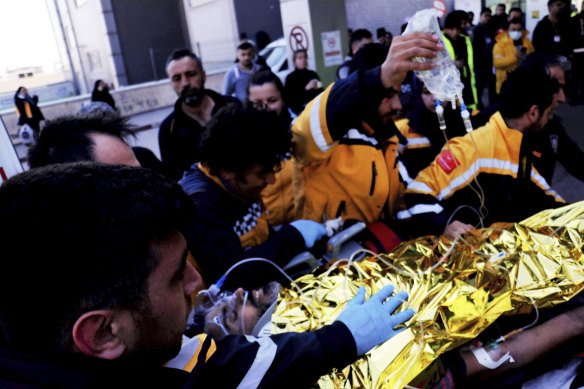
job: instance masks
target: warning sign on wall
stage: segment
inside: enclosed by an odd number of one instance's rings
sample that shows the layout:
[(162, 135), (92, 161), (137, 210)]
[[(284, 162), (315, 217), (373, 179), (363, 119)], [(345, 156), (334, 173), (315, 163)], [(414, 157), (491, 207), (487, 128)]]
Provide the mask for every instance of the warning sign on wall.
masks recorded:
[(289, 43), (290, 47), (293, 52), (299, 50), (308, 50), (309, 46), (309, 40), (308, 35), (302, 27), (297, 25), (291, 29), (289, 39)]
[(0, 184), (12, 176), (23, 171), (23, 169), (8, 132), (2, 120), (0, 118)]
[(341, 37), (339, 29), (334, 31), (322, 32), (321, 36), (323, 51), (324, 65), (327, 67), (342, 64), (343, 60), (341, 46)]

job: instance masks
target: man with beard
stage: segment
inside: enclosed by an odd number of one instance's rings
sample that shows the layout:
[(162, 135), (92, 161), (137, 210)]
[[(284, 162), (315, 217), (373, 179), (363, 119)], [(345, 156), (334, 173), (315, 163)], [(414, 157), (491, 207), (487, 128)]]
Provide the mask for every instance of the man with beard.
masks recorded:
[[(307, 387), (334, 368), (342, 368), (401, 331), (395, 327), (409, 320), (414, 312), (410, 309), (392, 315), (408, 295), (404, 291), (391, 298), (393, 287), (388, 285), (365, 301), (365, 288), (361, 288), (334, 323), (312, 332), (283, 334), (261, 338), (230, 336), (215, 344), (205, 333), (191, 339), (183, 337), (191, 304), (190, 295), (201, 284), (197, 272), (187, 261), (188, 251), (181, 230), (196, 213), (195, 206), (176, 183), (149, 169), (92, 163), (50, 165), (14, 176), (0, 187), (0, 234), (3, 238), (0, 252), (0, 388), (164, 388)], [(30, 305), (42, 295), (42, 302)]]
[(546, 53), (564, 56), (570, 58), (573, 54), (570, 41), (569, 16), (569, 2), (562, 0), (549, 0), (547, 3), (549, 13), (538, 22), (533, 32), (533, 45), (537, 51), (541, 51)]
[(226, 73), (223, 88), (223, 94), (233, 96), (237, 98), (242, 102), (246, 100), (247, 96), (247, 84), (250, 77), (254, 72), (264, 68), (264, 67), (254, 62), (255, 53), (254, 48), (249, 42), (245, 42), (238, 45), (236, 55), (237, 61), (231, 70)]
[(533, 165), (535, 156), (533, 142), (534, 134), (542, 130), (552, 116), (555, 108), (554, 95), (558, 90), (558, 84), (542, 68), (519, 68), (509, 76), (501, 91), (501, 103), (499, 111), (494, 114), (486, 125), (462, 137), (454, 138), (447, 143), (432, 164), (418, 174), (417, 178), (408, 184), (404, 198), (411, 221), (410, 231), (418, 236), (427, 234), (438, 235), (442, 234), (451, 239), (480, 225), (488, 226), (494, 222), (517, 222), (539, 211), (564, 205), (564, 201), (550, 187)]
[[(271, 111), (257, 110), (252, 107), (241, 108), (236, 105), (228, 105), (220, 110), (210, 122), (202, 136), (200, 147), (200, 163), (193, 165), (179, 182), (185, 191), (199, 206), (198, 218), (190, 227), (186, 236), (207, 285), (217, 282), (230, 267), (245, 258), (258, 257), (268, 259), (283, 267), (297, 254), (313, 247), (315, 243), (327, 234), (324, 225), (308, 220), (299, 220), (281, 224), (277, 232), (269, 225), (261, 196), (262, 191), (266, 186), (275, 182), (275, 176), (291, 146), (287, 120)], [(273, 273), (273, 267), (257, 262), (239, 266), (226, 280), (225, 287), (230, 290), (240, 286), (249, 289), (263, 285), (273, 280), (280, 280), (279, 273)]]
[(159, 142), (161, 158), (166, 170), (166, 175), (177, 181), (181, 178), (183, 174), (191, 165), (199, 160), (199, 154), (198, 147), (200, 136), (213, 114), (228, 103), (238, 103), (238, 100), (232, 97), (220, 95), (213, 91), (205, 88), (206, 75), (200, 59), (188, 49), (181, 49), (172, 53), (168, 58), (166, 69), (172, 86), (179, 97), (175, 105), (174, 110), (161, 124), (159, 132)]

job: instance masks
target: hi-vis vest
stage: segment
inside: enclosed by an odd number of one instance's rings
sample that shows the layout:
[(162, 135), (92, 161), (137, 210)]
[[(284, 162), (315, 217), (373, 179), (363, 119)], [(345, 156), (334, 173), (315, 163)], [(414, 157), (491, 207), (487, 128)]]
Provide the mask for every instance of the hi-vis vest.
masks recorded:
[[(467, 36), (463, 34), (459, 35), (465, 39), (467, 54), (467, 62), (469, 66), (470, 74), (470, 80), (474, 102), (473, 104), (467, 104), (467, 107), (474, 109), (476, 109), (476, 105), (478, 102), (478, 94), (476, 88), (476, 83), (474, 69), (474, 59), (472, 43), (471, 39)], [(454, 61), (455, 57), (454, 49), (449, 39), (444, 39), (445, 46), (450, 55), (451, 59)], [(463, 77), (467, 77), (466, 68), (463, 68)]]

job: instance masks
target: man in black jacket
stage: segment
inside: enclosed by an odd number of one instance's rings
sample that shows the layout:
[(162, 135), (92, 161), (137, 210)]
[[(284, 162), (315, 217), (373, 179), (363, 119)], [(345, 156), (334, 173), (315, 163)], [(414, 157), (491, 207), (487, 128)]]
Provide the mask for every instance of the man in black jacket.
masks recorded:
[(182, 49), (174, 52), (168, 57), (166, 69), (172, 86), (179, 97), (174, 107), (174, 111), (161, 123), (159, 131), (159, 142), (161, 158), (169, 177), (177, 181), (182, 177), (184, 171), (188, 169), (191, 165), (199, 160), (198, 145), (201, 134), (212, 116), (222, 107), (228, 103), (238, 103), (238, 99), (228, 96), (223, 96), (211, 90), (205, 88), (206, 74), (203, 69), (201, 60), (189, 50)]
[[(362, 289), (333, 324), (309, 333), (290, 333), (261, 338), (229, 336), (216, 345), (204, 334), (192, 339), (182, 338), (191, 304), (190, 295), (201, 285), (197, 272), (187, 261), (188, 251), (180, 230), (197, 214), (194, 205), (177, 184), (149, 169), (92, 163), (54, 165), (29, 171), (13, 177), (0, 187), (0, 234), (3, 238), (0, 252), (0, 388), (96, 388), (100, 387), (117, 388), (140, 387), (153, 388), (210, 387), (307, 387), (334, 367), (341, 368), (397, 333), (394, 327), (408, 320), (413, 312), (409, 310), (391, 315), (407, 295), (404, 291), (383, 303), (393, 292), (393, 286), (386, 287), (364, 302), (365, 293)], [(181, 362), (174, 356), (179, 352), (192, 357)]]
[[(299, 220), (281, 225), (277, 231), (268, 224), (264, 206), (261, 200), (261, 192), (266, 186), (275, 183), (275, 173), (279, 170), (281, 162), (290, 151), (291, 139), (287, 121), (282, 119), (274, 112), (258, 110), (252, 107), (242, 108), (234, 104), (221, 109), (211, 121), (203, 134), (199, 149), (201, 162), (192, 166), (185, 174), (180, 183), (185, 191), (199, 207), (199, 218), (190, 226), (187, 237), (204, 279), (209, 284), (215, 283), (233, 265), (245, 258), (259, 257), (268, 259), (283, 267), (296, 255), (313, 247), (315, 243), (326, 235), (326, 229), (322, 224), (309, 220)], [(274, 280), (282, 281), (272, 267), (263, 263), (246, 263), (230, 274), (225, 285), (230, 291), (237, 287), (256, 288)]]

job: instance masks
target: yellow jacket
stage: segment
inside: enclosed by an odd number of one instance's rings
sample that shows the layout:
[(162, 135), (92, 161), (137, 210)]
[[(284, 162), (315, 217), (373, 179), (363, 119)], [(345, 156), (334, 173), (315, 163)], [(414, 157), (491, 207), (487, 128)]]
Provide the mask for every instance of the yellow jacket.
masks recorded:
[[(305, 218), (321, 222), (325, 219), (340, 217), (372, 223), (386, 216), (391, 218), (403, 205), (403, 194), (404, 186), (400, 179), (398, 159), (398, 138), (396, 134), (379, 128), (374, 129), (365, 122), (361, 122), (358, 128), (350, 128), (349, 124), (337, 119), (351, 111), (347, 117), (359, 116), (358, 104), (353, 104), (354, 95), (360, 94), (367, 95), (360, 86), (361, 81), (355, 72), (349, 77), (330, 86), (320, 95), (308, 104), (292, 126), (295, 158), (293, 176), (295, 210), (296, 218)], [(332, 91), (336, 94), (334, 99), (329, 100)], [(333, 128), (329, 127), (334, 120), (337, 124)], [(375, 77), (379, 80), (378, 72)]]
[(420, 172), (416, 179), (409, 183), (405, 193), (405, 202), (408, 208), (397, 216), (401, 219), (411, 218), (413, 235), (430, 234), (440, 234), (450, 219), (478, 225), (478, 215), (482, 210), (485, 227), (493, 222), (506, 221), (517, 222), (539, 211), (565, 204), (564, 200), (551, 189), (549, 185), (533, 166), (528, 156), (534, 152), (523, 142), (524, 134), (507, 126), (501, 114), (497, 111), (486, 125), (462, 137), (453, 138), (447, 143), (431, 165)]
[[(511, 39), (506, 31), (502, 31), (495, 36), (496, 43), (493, 49), (493, 64), (496, 70), (496, 92), (500, 93), (501, 86), (506, 79), (508, 74), (517, 68), (518, 60), (516, 53), (517, 53), (513, 40)], [(534, 48), (531, 42), (527, 36), (530, 31), (524, 30), (522, 37), (522, 43), (526, 50), (526, 54), (533, 52)]]
[(282, 163), (282, 170), (275, 175), (275, 183), (267, 186), (261, 193), (262, 200), (266, 209), (265, 218), (270, 226), (275, 226), (283, 223), (287, 223), (294, 220), (294, 206), (293, 195), (292, 176), (293, 164), (292, 160), (287, 160)]

